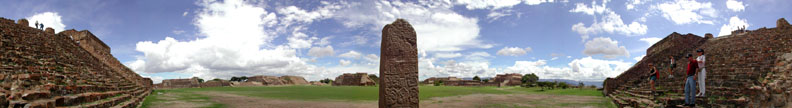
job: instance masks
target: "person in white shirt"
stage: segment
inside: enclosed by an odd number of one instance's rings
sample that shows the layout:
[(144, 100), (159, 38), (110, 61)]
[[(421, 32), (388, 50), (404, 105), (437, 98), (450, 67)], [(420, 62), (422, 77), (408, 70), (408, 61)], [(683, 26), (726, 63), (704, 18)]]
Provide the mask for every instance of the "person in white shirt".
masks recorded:
[(699, 97), (704, 97), (706, 96), (705, 93), (706, 90), (705, 85), (706, 72), (705, 63), (706, 57), (705, 59), (704, 51), (703, 49), (699, 49), (695, 52), (697, 52), (698, 56), (696, 59), (697, 63), (698, 61), (698, 66), (701, 70), (698, 77), (699, 89), (700, 92), (695, 96)]

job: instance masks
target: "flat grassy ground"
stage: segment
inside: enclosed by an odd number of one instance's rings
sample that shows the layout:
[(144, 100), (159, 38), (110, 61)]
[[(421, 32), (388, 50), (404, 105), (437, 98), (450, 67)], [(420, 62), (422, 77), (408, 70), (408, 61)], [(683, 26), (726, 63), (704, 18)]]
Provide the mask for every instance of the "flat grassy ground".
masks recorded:
[[(239, 95), (244, 96), (286, 100), (327, 101), (325, 100), (336, 101), (359, 102), (376, 102), (378, 99), (378, 87), (372, 86), (363, 87), (359, 86), (261, 86), (259, 87), (223, 87), (201, 88), (191, 88), (175, 89), (155, 90), (152, 94), (147, 97), (142, 106), (145, 108), (151, 107), (156, 104), (168, 104), (163, 102), (175, 101), (182, 102), (198, 102), (204, 104), (209, 104), (200, 107), (225, 107), (220, 103), (216, 103), (209, 101), (210, 97), (196, 93), (199, 92), (219, 92)], [(584, 96), (590, 96), (602, 100), (594, 103), (584, 103), (584, 105), (606, 107), (615, 107), (608, 98), (603, 97), (600, 91), (592, 89), (565, 89), (543, 90), (539, 88), (505, 87), (500, 88), (496, 87), (469, 87), (447, 86), (420, 86), (419, 98), (424, 101), (439, 97), (461, 96), (475, 94), (532, 94), (555, 95)], [(565, 103), (551, 104), (550, 106), (566, 105)], [(492, 107), (502, 107), (502, 104), (493, 104)], [(544, 102), (528, 102), (531, 104), (541, 104)], [(508, 107), (514, 105), (504, 105)]]

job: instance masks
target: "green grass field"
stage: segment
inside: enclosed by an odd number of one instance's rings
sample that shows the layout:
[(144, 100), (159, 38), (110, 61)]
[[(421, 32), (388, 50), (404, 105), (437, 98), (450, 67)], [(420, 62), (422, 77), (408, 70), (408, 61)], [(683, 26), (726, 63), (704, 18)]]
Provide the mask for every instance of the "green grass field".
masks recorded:
[[(177, 89), (155, 90), (151, 95), (147, 97), (142, 106), (146, 108), (152, 104), (152, 102), (163, 101), (161, 94), (165, 94), (169, 93), (181, 96), (181, 97), (174, 99), (183, 101), (211, 103), (211, 107), (223, 107), (222, 104), (208, 102), (209, 97), (193, 93), (196, 92), (220, 92), (236, 94), (246, 96), (277, 99), (300, 100), (313, 100), (320, 101), (324, 100), (345, 101), (378, 101), (378, 87), (372, 86), (282, 86), (261, 86), (259, 87), (223, 87), (201, 88), (187, 88)], [(495, 87), (469, 87), (447, 86), (420, 86), (419, 98), (422, 100), (427, 100), (434, 97), (440, 97), (457, 96), (473, 94), (511, 94), (515, 93), (534, 94), (564, 95), (587, 96), (597, 96), (602, 97), (601, 92), (593, 89), (565, 89), (543, 90), (539, 88), (505, 87), (501, 88)], [(603, 103), (590, 103), (596, 106), (616, 107), (611, 104), (608, 98), (603, 97)], [(174, 100), (172, 97), (168, 99)]]

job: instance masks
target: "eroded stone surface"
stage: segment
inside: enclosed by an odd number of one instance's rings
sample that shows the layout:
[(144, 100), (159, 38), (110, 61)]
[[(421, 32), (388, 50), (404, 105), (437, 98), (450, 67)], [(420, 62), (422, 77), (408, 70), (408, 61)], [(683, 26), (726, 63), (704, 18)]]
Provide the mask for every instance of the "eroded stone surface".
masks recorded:
[(365, 73), (354, 73), (356, 74), (349, 73), (345, 73), (343, 74), (338, 76), (332, 83), (333, 86), (371, 86), (375, 85), (375, 82), (371, 79), (369, 78), (369, 74)]
[(418, 88), (418, 62), (416, 36), (416, 32), (408, 22), (402, 19), (398, 19), (392, 23), (385, 26), (382, 31), (380, 70), (380, 74), (379, 103), (379, 108), (401, 108), (405, 107), (410, 108), (415, 108), (419, 107)]

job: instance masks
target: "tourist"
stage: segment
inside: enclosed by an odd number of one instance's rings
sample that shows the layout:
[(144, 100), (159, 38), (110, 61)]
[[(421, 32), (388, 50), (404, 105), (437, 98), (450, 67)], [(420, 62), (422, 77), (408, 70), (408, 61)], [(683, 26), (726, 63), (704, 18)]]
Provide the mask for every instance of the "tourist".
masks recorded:
[(39, 24), (37, 20), (34, 24), (35, 24), (36, 28), (37, 30), (39, 26), (38, 27)]
[(668, 78), (674, 78), (673, 73), (673, 67), (674, 69), (676, 65), (674, 61), (674, 57), (673, 56), (669, 56), (670, 62), (671, 63), (667, 66), (669, 66), (667, 70), (668, 70)]
[(696, 73), (695, 71), (698, 65), (695, 59), (692, 58), (693, 55), (691, 54), (687, 54), (686, 58), (688, 58), (689, 62), (687, 66), (686, 75), (687, 73), (684, 90), (685, 98), (685, 106), (695, 106), (695, 99), (694, 95), (696, 88), (695, 89), (696, 84), (695, 81), (695, 77), (694, 77)]
[(42, 27), (39, 29), (44, 30), (44, 26), (42, 22), (40, 25)]
[(701, 91), (695, 96), (700, 97), (705, 97), (705, 80), (706, 76), (705, 59), (706, 59), (704, 54), (703, 56), (704, 51), (703, 49), (699, 49), (696, 51), (698, 56), (696, 59), (698, 66), (701, 69), (699, 73), (698, 74), (699, 91)]
[(658, 73), (657, 70), (653, 63), (649, 63), (650, 70), (649, 72), (650, 76), (650, 80), (651, 90), (652, 95), (654, 95), (655, 87), (654, 85), (656, 80), (659, 75), (659, 71)]

